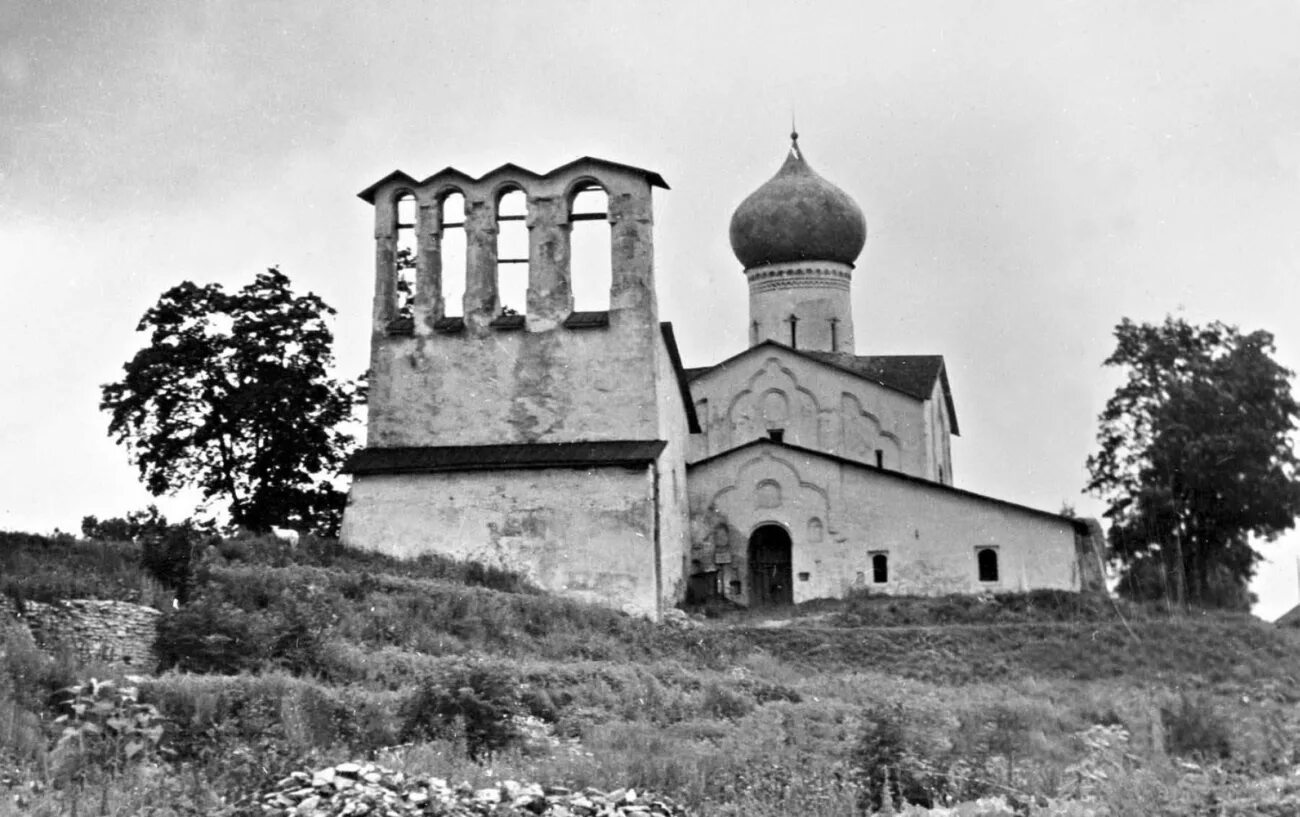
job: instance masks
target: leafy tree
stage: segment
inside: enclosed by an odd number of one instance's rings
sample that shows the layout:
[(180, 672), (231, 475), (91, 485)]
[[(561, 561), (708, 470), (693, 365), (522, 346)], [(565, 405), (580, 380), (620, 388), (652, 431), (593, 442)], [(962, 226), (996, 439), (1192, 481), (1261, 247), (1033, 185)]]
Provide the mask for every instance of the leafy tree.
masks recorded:
[(219, 498), (228, 502), (232, 524), (262, 532), (278, 524), (332, 535), (337, 529), (345, 497), (330, 482), (354, 442), (342, 426), (351, 416), (358, 386), (331, 378), (333, 336), (326, 319), (335, 311), (313, 294), (295, 296), (285, 275), (273, 267), (237, 292), (227, 292), (219, 285), (198, 286), (187, 281), (167, 291), (140, 321), (136, 331), (151, 332), (150, 343), (125, 364), (123, 380), (103, 386), (101, 408), (110, 414), (109, 432), (127, 451), (153, 495), (173, 493), (181, 487), (198, 487), (206, 499)]
[(1116, 328), (1117, 347), (1104, 364), (1127, 370), (1127, 381), (1112, 395), (1099, 419), (1099, 452), (1088, 458), (1089, 490), (1110, 503), (1106, 514), (1112, 521), (1109, 537), (1113, 555), (1125, 568), (1119, 589), (1130, 596), (1238, 607), (1250, 604), (1245, 588), (1260, 557), (1249, 542), (1251, 536), (1271, 539), (1293, 526), (1300, 507), (1297, 460), (1291, 439), (1300, 410), (1289, 389), (1292, 373), (1273, 360), (1273, 336), (1265, 331), (1242, 334), (1237, 328), (1216, 322), (1200, 327), (1169, 316), (1162, 325), (1136, 324), (1125, 318)]

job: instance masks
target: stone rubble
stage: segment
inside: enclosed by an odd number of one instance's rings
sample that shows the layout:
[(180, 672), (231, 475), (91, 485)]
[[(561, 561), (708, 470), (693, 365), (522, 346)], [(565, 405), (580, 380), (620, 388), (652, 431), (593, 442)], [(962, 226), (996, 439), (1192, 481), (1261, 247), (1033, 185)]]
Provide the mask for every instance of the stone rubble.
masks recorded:
[(441, 817), (464, 817), (520, 815), (530, 817), (685, 817), (685, 810), (667, 800), (628, 789), (605, 792), (590, 787), (581, 791), (504, 780), (496, 787), (475, 790), (467, 784), (452, 786), (445, 780), (432, 777), (413, 777), (373, 764), (343, 763), (312, 772), (294, 772), (261, 797), (261, 813), (272, 817), (403, 817), (407, 815), (437, 815)]

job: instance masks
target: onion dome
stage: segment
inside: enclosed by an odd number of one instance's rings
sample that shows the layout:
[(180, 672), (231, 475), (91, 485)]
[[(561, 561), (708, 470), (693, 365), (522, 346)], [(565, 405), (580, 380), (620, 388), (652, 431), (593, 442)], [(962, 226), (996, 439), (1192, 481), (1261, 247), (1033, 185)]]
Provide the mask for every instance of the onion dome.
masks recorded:
[(859, 207), (848, 195), (813, 171), (805, 161), (797, 143), (798, 133), (791, 133), (792, 143), (788, 157), (775, 176), (746, 198), (734, 212), (730, 225), (730, 239), (734, 254), (746, 269), (770, 264), (811, 261), (835, 262), (852, 265), (864, 247), (867, 229), (865, 219)]

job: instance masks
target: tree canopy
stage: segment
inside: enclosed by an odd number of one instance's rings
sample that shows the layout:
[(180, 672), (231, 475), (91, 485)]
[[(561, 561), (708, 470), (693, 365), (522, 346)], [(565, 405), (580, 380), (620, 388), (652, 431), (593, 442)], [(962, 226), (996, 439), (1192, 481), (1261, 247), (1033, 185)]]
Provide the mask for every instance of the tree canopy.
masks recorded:
[(1116, 328), (1117, 347), (1103, 365), (1125, 369), (1127, 379), (1109, 400), (1099, 419), (1099, 452), (1088, 458), (1089, 491), (1107, 500), (1112, 554), (1124, 568), (1120, 590), (1132, 596), (1232, 606), (1249, 605), (1245, 588), (1260, 556), (1250, 544), (1250, 537), (1272, 538), (1293, 526), (1300, 509), (1298, 464), (1291, 439), (1300, 411), (1290, 389), (1291, 372), (1274, 361), (1273, 335), (1262, 330), (1243, 335), (1237, 328), (1216, 322), (1200, 327), (1169, 316), (1162, 325), (1137, 324), (1125, 318)]
[(198, 286), (187, 281), (165, 292), (141, 319), (136, 331), (150, 332), (150, 343), (125, 364), (123, 380), (103, 386), (101, 408), (110, 414), (109, 434), (127, 448), (149, 491), (155, 495), (172, 493), (183, 487), (198, 487), (206, 499), (218, 498), (227, 501), (232, 523), (262, 532), (277, 524), (330, 534), (336, 529), (345, 497), (331, 483), (354, 442), (345, 429), (358, 396), (357, 385), (331, 377), (333, 336), (327, 320), (335, 311), (314, 294), (294, 295), (288, 277), (273, 267), (236, 292), (227, 292), (219, 285)]

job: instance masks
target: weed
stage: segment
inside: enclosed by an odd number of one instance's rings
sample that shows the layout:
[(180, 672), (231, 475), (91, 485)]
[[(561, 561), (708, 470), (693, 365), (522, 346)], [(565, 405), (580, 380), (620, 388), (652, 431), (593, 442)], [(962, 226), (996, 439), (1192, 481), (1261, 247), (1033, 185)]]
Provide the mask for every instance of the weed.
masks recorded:
[(1176, 704), (1161, 706), (1160, 713), (1166, 737), (1166, 750), (1173, 755), (1202, 760), (1224, 759), (1231, 756), (1231, 731), (1227, 721), (1220, 713), (1208, 696), (1182, 692)]

